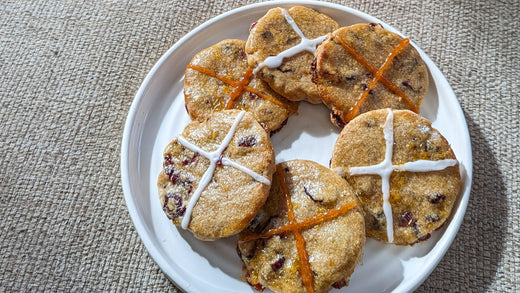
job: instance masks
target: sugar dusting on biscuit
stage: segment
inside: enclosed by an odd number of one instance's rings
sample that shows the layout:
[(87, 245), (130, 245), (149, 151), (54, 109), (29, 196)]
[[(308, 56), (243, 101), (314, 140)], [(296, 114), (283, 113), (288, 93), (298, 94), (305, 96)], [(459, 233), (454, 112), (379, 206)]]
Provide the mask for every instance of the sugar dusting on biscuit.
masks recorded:
[(222, 158), (223, 153), (227, 147), (234, 135), (238, 126), (246, 112), (242, 110), (237, 116), (229, 131), (216, 151), (208, 152), (189, 142), (181, 136), (178, 137), (179, 143), (191, 150), (209, 159), (210, 165), (203, 175), (198, 186), (193, 195), (190, 199), (188, 205), (187, 205), (185, 214), (181, 223), (182, 229), (187, 229), (191, 218), (192, 211), (201, 194), (208, 184), (213, 176), (217, 163), (234, 167), (254, 178), (255, 180), (267, 185), (271, 184), (269, 180), (246, 167), (234, 162), (227, 158)]
[(383, 132), (386, 145), (384, 160), (378, 164), (369, 166), (351, 167), (350, 170), (350, 175), (377, 175), (381, 176), (383, 197), (383, 211), (386, 219), (387, 237), (389, 243), (393, 243), (394, 234), (392, 208), (389, 201), (390, 193), (390, 176), (393, 171), (425, 172), (442, 170), (448, 167), (454, 166), (459, 162), (454, 159), (447, 159), (435, 161), (427, 160), (419, 160), (398, 165), (393, 165), (392, 160), (393, 146), (394, 142), (393, 135), (393, 110), (388, 108), (388, 113), (383, 128)]
[(293, 30), (297, 33), (301, 40), (299, 44), (283, 51), (277, 55), (268, 57), (254, 69), (253, 73), (256, 74), (264, 67), (275, 68), (280, 66), (283, 62), (284, 58), (288, 58), (305, 51), (314, 54), (317, 46), (327, 38), (327, 34), (314, 39), (309, 39), (305, 37), (303, 33), (294, 20), (286, 10), (282, 8), (279, 8), (286, 20), (291, 26)]

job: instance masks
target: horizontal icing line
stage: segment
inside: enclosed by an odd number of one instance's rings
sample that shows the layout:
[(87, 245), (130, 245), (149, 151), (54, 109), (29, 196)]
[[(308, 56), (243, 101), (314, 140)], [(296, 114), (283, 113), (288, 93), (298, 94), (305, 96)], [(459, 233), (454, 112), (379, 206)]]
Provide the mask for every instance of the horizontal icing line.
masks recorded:
[(387, 165), (386, 161), (384, 161), (380, 163), (376, 165), (367, 166), (351, 167), (350, 170), (350, 175), (367, 175), (371, 174), (382, 175), (386, 171), (381, 169)]
[[(459, 162), (454, 159), (445, 159), (443, 160), (434, 161), (430, 160), (421, 160), (410, 162), (405, 163), (401, 165), (393, 165), (393, 170), (403, 172), (403, 171), (416, 172), (422, 172), (437, 171), (445, 169), (448, 167), (454, 166)], [(385, 173), (381, 168), (386, 165), (384, 161), (376, 165), (367, 166), (351, 167), (350, 172), (351, 175), (362, 175), (375, 174), (380, 175), (383, 173)]]
[(222, 160), (222, 164), (231, 166), (249, 175), (257, 181), (267, 185), (270, 185), (270, 180), (269, 180), (257, 173), (246, 167), (236, 163), (232, 161), (227, 158), (223, 158)]
[(428, 160), (421, 160), (410, 162), (400, 165), (394, 167), (396, 171), (424, 172), (442, 170), (448, 167), (454, 166), (459, 162), (454, 159), (445, 159), (443, 160), (434, 161)]
[(425, 172), (442, 170), (448, 167), (456, 165), (458, 161), (454, 159), (447, 159), (435, 161), (429, 160), (419, 160), (398, 165), (392, 165), (392, 160), (394, 139), (393, 134), (393, 111), (388, 108), (388, 114), (383, 127), (383, 132), (385, 140), (386, 149), (385, 150), (385, 157), (383, 161), (376, 165), (352, 167), (349, 168), (350, 175), (377, 175), (381, 176), (382, 183), (383, 203), (383, 210), (387, 223), (387, 234), (388, 242), (393, 243), (393, 220), (392, 209), (389, 200), (390, 186), (389, 182), (391, 174), (394, 171)]
[(205, 151), (199, 147), (191, 143), (181, 136), (179, 136), (178, 139), (179, 142), (184, 146), (192, 150), (193, 151), (199, 152), (202, 155), (207, 158), (208, 158), (212, 155), (210, 153)]

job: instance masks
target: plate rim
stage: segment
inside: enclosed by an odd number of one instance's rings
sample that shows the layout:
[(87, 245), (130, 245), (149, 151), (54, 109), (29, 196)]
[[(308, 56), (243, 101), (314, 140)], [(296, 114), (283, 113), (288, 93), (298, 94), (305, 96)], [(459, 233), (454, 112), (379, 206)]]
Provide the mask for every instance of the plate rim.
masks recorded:
[[(144, 94), (148, 88), (153, 78), (169, 57), (183, 44), (201, 31), (213, 24), (232, 15), (248, 10), (279, 5), (309, 5), (329, 8), (344, 11), (365, 19), (372, 19), (379, 22), (384, 22), (373, 16), (347, 6), (333, 3), (310, 0), (291, 0), (287, 1), (270, 1), (250, 4), (233, 9), (218, 15), (204, 22), (183, 36), (170, 47), (158, 60), (147, 74), (136, 93), (128, 112), (127, 118), (125, 122), (121, 144), (120, 162), (121, 182), (126, 205), (135, 228), (148, 253), (166, 276), (170, 280), (182, 291), (192, 286), (174, 270), (170, 270), (161, 257), (161, 253), (151, 241), (149, 232), (133, 200), (132, 189), (129, 176), (129, 155), (133, 126)], [(401, 288), (402, 284), (398, 286), (404, 292), (412, 291), (421, 285), (427, 277), (431, 274), (450, 247), (457, 235), (464, 218), (471, 192), (473, 172), (473, 162), (471, 140), (466, 118), (459, 101), (451, 86), (435, 63), (418, 46), (414, 44), (427, 64), (430, 71), (443, 79), (448, 87), (444, 89), (456, 99), (458, 107), (454, 110), (465, 120), (462, 126), (464, 133), (464, 139), (469, 142), (466, 146), (468, 159), (471, 164), (463, 166), (466, 173), (465, 181), (461, 189), (460, 202), (457, 210), (452, 214), (451, 219), (443, 236), (439, 240), (443, 243), (436, 243), (429, 253), (434, 252), (438, 257), (428, 264), (422, 274), (410, 280)], [(395, 28), (385, 23), (385, 27), (391, 31), (398, 32)]]

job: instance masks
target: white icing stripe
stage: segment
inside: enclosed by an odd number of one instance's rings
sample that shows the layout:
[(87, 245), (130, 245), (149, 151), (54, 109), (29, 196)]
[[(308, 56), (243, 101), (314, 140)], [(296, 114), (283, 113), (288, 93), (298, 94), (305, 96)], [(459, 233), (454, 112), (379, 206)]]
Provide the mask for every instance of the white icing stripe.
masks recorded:
[(384, 160), (378, 164), (369, 166), (351, 167), (349, 171), (351, 175), (377, 175), (381, 176), (382, 183), (383, 203), (383, 210), (386, 220), (388, 242), (393, 243), (393, 233), (394, 235), (392, 208), (389, 201), (390, 191), (390, 184), (389, 184), (391, 173), (395, 171), (424, 172), (442, 170), (448, 167), (456, 165), (458, 161), (454, 159), (447, 159), (435, 161), (427, 160), (421, 160), (405, 163), (401, 165), (393, 165), (392, 160), (393, 146), (394, 142), (393, 135), (393, 111), (388, 108), (388, 114), (385, 122), (383, 126), (383, 130), (386, 147)]
[(268, 185), (270, 184), (270, 181), (264, 177), (248, 168), (228, 159), (229, 158), (223, 158), (222, 161), (223, 165), (226, 165), (231, 166), (251, 176), (255, 180), (265, 184)]
[(291, 57), (301, 52), (306, 51), (315, 54), (316, 46), (323, 42), (326, 39), (327, 35), (321, 36), (312, 40), (305, 37), (302, 32), (288, 12), (284, 8), (279, 8), (284, 16), (287, 22), (291, 25), (292, 29), (296, 32), (301, 39), (300, 43), (295, 46), (283, 51), (277, 55), (268, 57), (253, 70), (254, 75), (255, 74), (264, 67), (275, 68), (280, 66), (283, 62), (284, 58)]
[[(232, 139), (240, 122), (245, 114), (245, 111), (241, 111), (235, 120), (229, 131), (216, 151), (208, 152), (189, 142), (181, 136), (177, 137), (180, 144), (189, 149), (200, 154), (210, 160), (210, 165), (203, 175), (198, 186), (187, 205), (185, 214), (181, 223), (181, 228), (186, 229), (191, 219), (192, 211), (201, 194), (208, 184), (213, 176), (218, 160), (221, 158), (222, 154)], [(258, 174), (244, 166), (241, 165), (226, 158), (222, 158), (222, 163), (236, 168), (251, 176), (256, 180), (264, 184), (269, 185), (270, 181), (264, 177)]]
[(195, 151), (207, 158), (211, 157), (211, 153), (205, 151), (193, 144), (186, 140), (184, 137), (180, 136), (179, 135), (178, 140), (182, 145), (195, 152)]
[(424, 160), (420, 160), (406, 163), (402, 165), (395, 166), (395, 170), (398, 171), (423, 172), (428, 171), (435, 171), (442, 170), (448, 167), (454, 166), (457, 164), (457, 160), (451, 159), (447, 159), (443, 160), (437, 161)]

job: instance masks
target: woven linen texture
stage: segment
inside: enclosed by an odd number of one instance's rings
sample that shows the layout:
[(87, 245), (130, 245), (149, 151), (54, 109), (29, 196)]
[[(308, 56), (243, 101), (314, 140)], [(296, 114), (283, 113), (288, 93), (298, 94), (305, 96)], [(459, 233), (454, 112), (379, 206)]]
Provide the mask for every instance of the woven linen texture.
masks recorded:
[[(4, 0), (0, 6), (0, 253), (0, 291), (158, 291), (180, 292), (166, 277), (152, 260), (134, 228), (124, 201), (120, 176), (119, 157), (124, 123), (135, 94), (147, 73), (163, 54), (181, 37), (205, 21), (219, 14), (256, 1), (98, 1), (46, 0), (22, 1)], [(520, 290), (519, 209), (520, 138), (519, 57), (520, 37), (518, 32), (520, 8), (519, 1), (432, 1), (354, 1), (331, 1), (348, 6), (382, 19), (409, 37), (432, 58), (451, 84), (466, 116), (473, 146), (474, 172), (472, 192), (465, 218), (457, 237), (441, 262), (416, 292), (515, 292)]]

